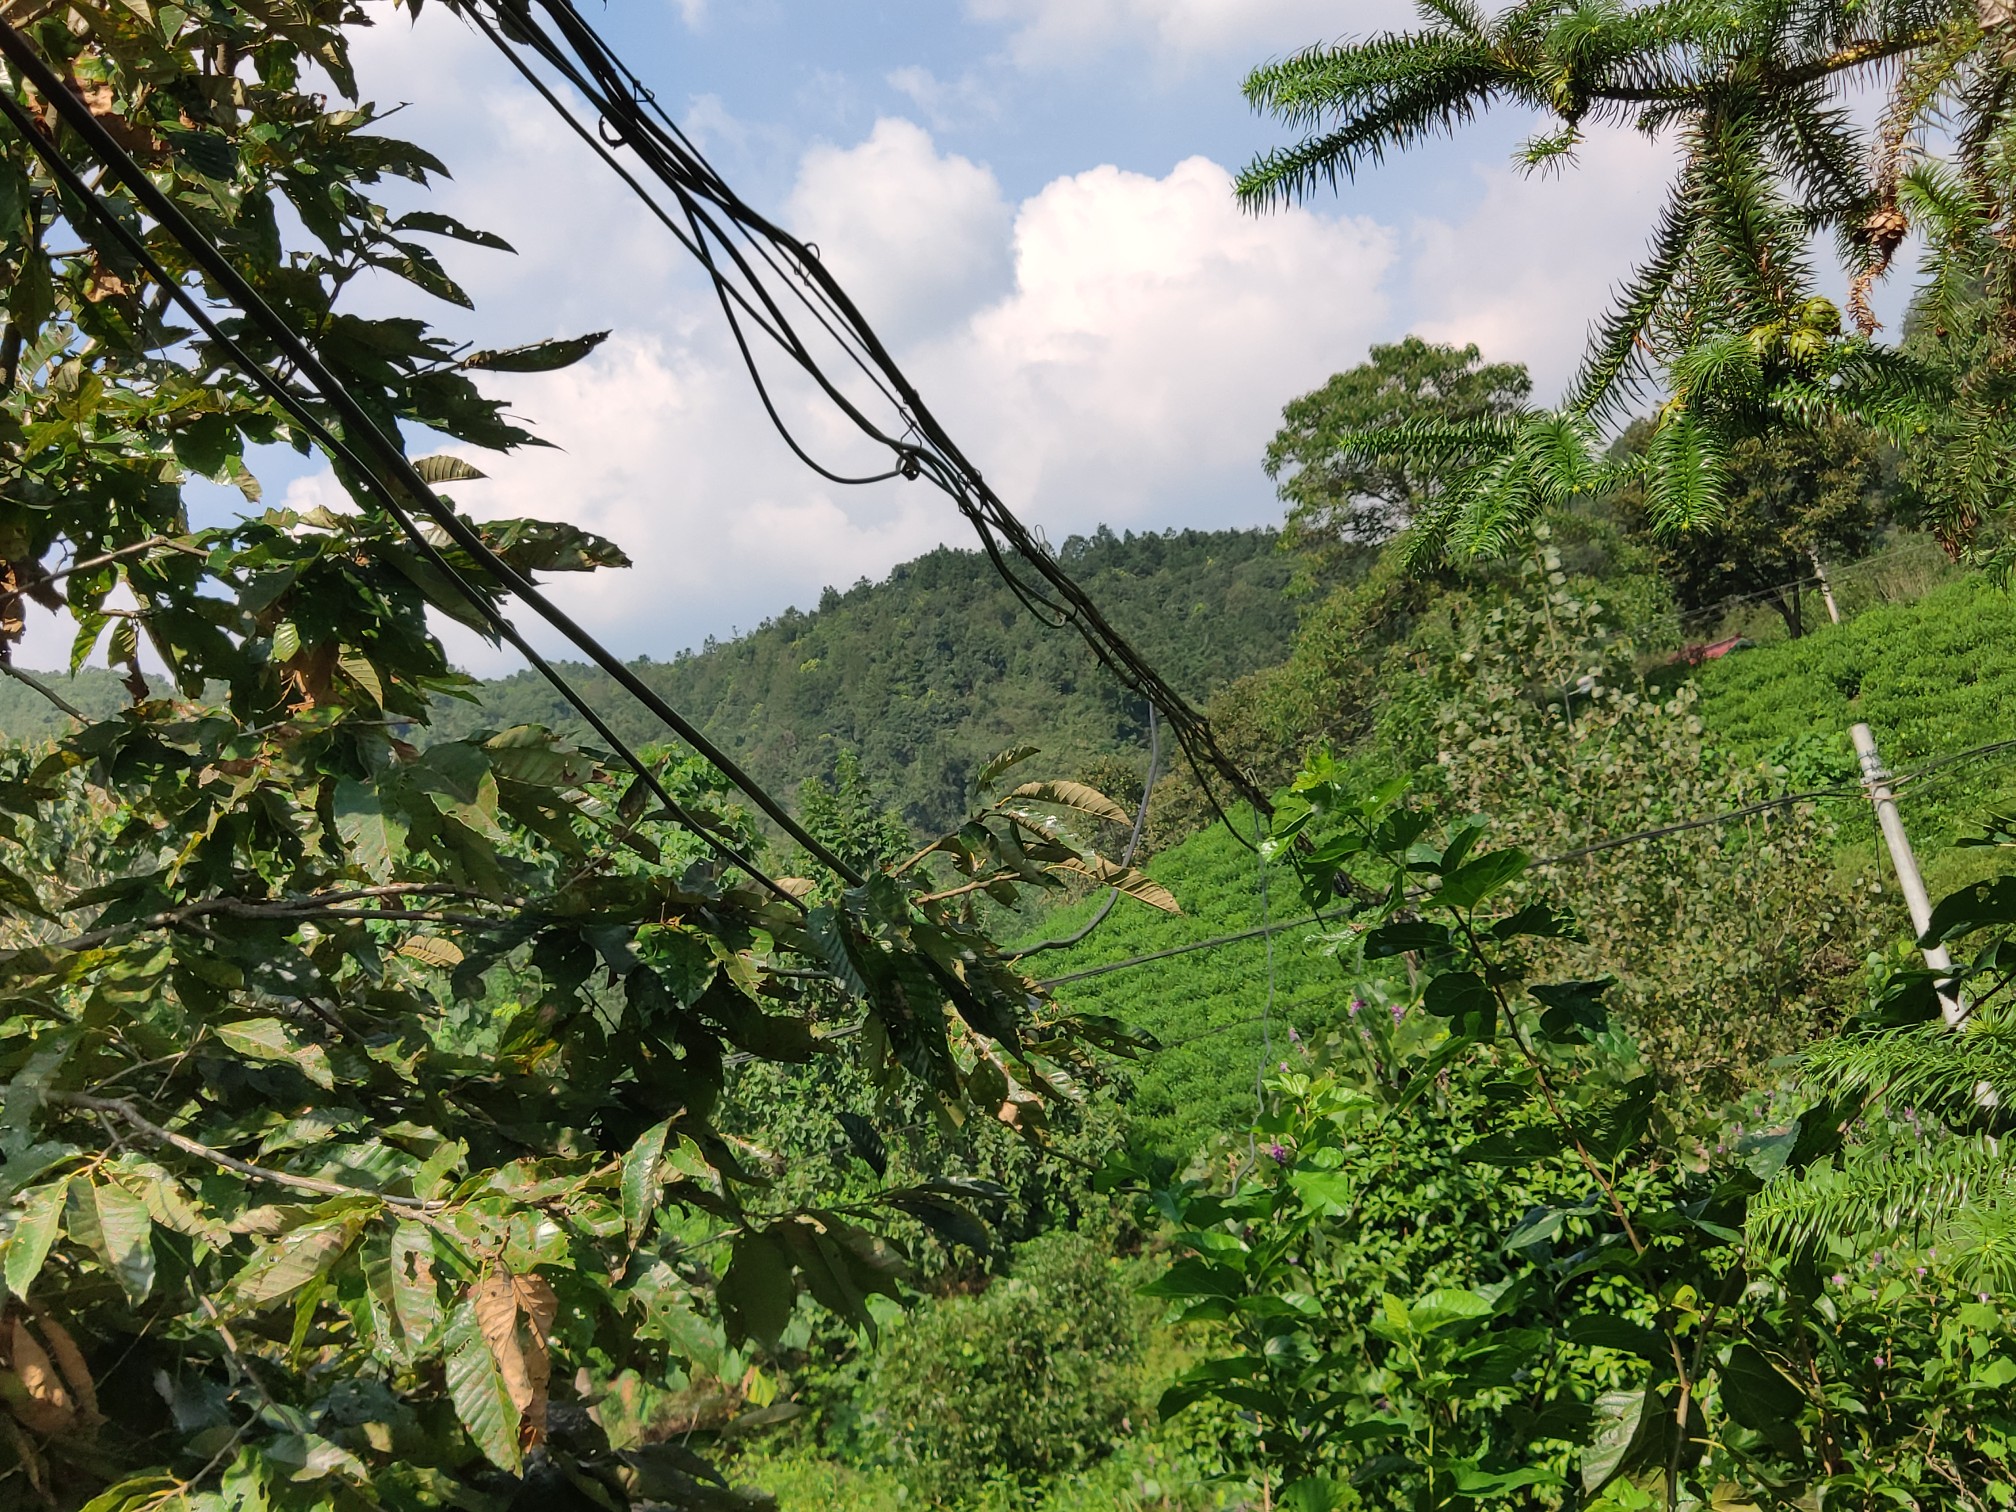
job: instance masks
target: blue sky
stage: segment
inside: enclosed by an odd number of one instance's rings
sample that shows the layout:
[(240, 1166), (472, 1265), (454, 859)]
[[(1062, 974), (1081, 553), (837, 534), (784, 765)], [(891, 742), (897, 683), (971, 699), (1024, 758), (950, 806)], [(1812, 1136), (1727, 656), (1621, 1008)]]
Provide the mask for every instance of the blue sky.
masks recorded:
[[(1568, 378), (1588, 324), (1640, 252), (1671, 164), (1668, 148), (1624, 133), (1595, 137), (1567, 175), (1528, 179), (1509, 160), (1530, 121), (1496, 117), (1297, 209), (1254, 218), (1233, 205), (1230, 174), (1281, 132), (1247, 110), (1238, 86), (1252, 64), (1310, 44), (1407, 22), (1393, 0), (614, 0), (588, 12), (746, 198), (818, 245), (956, 435), (1018, 514), (1047, 533), (1273, 523), (1280, 508), (1258, 462), (1284, 403), (1405, 332), (1480, 344), (1490, 359), (1526, 361), (1544, 401)], [(494, 384), (553, 448), (477, 459), (489, 478), (454, 491), (472, 514), (565, 517), (614, 537), (637, 562), (630, 571), (556, 584), (556, 595), (620, 654), (661, 656), (736, 631), (945, 542), (971, 544), (964, 521), (924, 486), (837, 490), (797, 464), (771, 434), (695, 270), (480, 39), (437, 4), (417, 21), (375, 0), (355, 58), (365, 97), (403, 108), (387, 128), (429, 146), (455, 170), (426, 202), (512, 241), (516, 257), (449, 244), (443, 258), (477, 301), (473, 316), (390, 283), (359, 291), (371, 311), (417, 313), (486, 346), (613, 328), (612, 340), (578, 368)], [(327, 472), (285, 454), (257, 461), (271, 500), (338, 502)], [(827, 408), (784, 384), (784, 407), (824, 456), (870, 462)], [(464, 637), (452, 649), (473, 671), (506, 671), (509, 657)], [(53, 664), (64, 637), (32, 633), (26, 661)]]

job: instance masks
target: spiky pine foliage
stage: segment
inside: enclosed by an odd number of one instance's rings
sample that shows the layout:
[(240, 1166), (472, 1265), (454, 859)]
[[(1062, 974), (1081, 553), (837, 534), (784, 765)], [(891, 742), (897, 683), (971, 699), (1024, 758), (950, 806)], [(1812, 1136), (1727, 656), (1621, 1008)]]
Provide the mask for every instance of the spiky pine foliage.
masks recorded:
[(1888, 1024), (1824, 1042), (1805, 1056), (1807, 1077), (1825, 1100), (1817, 1117), (1843, 1120), (1852, 1135), (1837, 1156), (1773, 1180), (1749, 1205), (1751, 1239), (1766, 1251), (1820, 1253), (1845, 1247), (1863, 1252), (1898, 1246), (1939, 1255), (1942, 1268), (1976, 1289), (2016, 1287), (2016, 1029), (2016, 873), (1961, 890), (1936, 908), (1925, 937), (1931, 943), (1985, 935), (1988, 941), (1949, 986), (1961, 1008), (1957, 1024), (1945, 1023), (1928, 973), (1900, 975), (1878, 995), (1873, 1015)]
[(1748, 1226), (1752, 1242), (1769, 1253), (1824, 1253), (1838, 1243), (1860, 1253), (1934, 1253), (1946, 1271), (1972, 1290), (2016, 1289), (2016, 1167), (2006, 1140), (1992, 1136), (1938, 1137), (1920, 1144), (1907, 1127), (1877, 1149), (1860, 1149), (1843, 1165), (1830, 1160), (1772, 1183), (1750, 1203)]
[[(1662, 395), (1658, 434), (1639, 462), (1657, 522), (1674, 531), (1714, 521), (1725, 508), (1722, 458), (1735, 438), (1845, 415), (1907, 444), (1934, 434), (1951, 456), (1928, 466), (1923, 507), (1949, 544), (1964, 545), (2007, 481), (2016, 369), (2016, 241), (2011, 238), (2010, 16), (1992, 0), (1805, 0), (1525, 0), (1489, 18), (1464, 0), (1423, 0), (1421, 28), (1305, 52), (1254, 71), (1247, 98), (1302, 134), (1251, 163), (1238, 182), (1243, 201), (1256, 210), (1296, 201), (1435, 136), (1450, 135), (1495, 104), (1540, 111), (1556, 123), (1525, 145), (1529, 167), (1567, 161), (1591, 126), (1625, 127), (1677, 143), (1679, 166), (1644, 259), (1593, 334), (1583, 365), (1557, 412), (1527, 411), (1456, 436), (1420, 434), (1414, 443), (1465, 459), (1414, 543), (1417, 552), (1494, 550), (1566, 494), (1607, 486), (1597, 433), (1650, 394)], [(1881, 347), (1867, 297), (1916, 218), (1928, 222), (1935, 255), (1930, 304), (1966, 313), (1938, 324), (1945, 346)], [(1849, 331), (1835, 305), (1816, 294), (1815, 237), (1830, 238), (1850, 277)], [(1845, 105), (1848, 95), (1882, 89), (1891, 102), (1870, 137)], [(1925, 155), (1932, 129), (1955, 150), (1950, 166)], [(1404, 439), (1385, 433), (1362, 441), (1367, 449)]]

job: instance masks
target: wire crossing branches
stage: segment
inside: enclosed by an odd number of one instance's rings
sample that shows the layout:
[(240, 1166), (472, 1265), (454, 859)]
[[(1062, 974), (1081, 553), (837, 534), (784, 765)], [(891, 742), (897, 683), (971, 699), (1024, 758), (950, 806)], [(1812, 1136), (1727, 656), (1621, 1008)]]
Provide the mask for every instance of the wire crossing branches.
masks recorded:
[[(339, 437), (293, 388), (256, 361), (158, 261), (140, 238), (81, 176), (13, 98), (0, 92), (0, 110), (55, 174), (212, 340), (340, 465), (369, 489), (435, 570), (547, 679), (633, 769), (658, 800), (720, 854), (797, 907), (796, 897), (725, 846), (667, 793), (651, 770), (529, 645), (484, 590), (469, 582), (416, 526), (412, 513), (422, 513), (507, 592), (521, 600), (740, 787), (762, 811), (820, 862), (857, 887), (864, 878), (804, 830), (787, 810), (496, 551), (423, 480), (401, 445), (361, 406), (290, 324), (273, 310), (223, 253), (150, 178), (94, 115), (51, 71), (20, 32), (0, 21), (0, 54), (4, 54), (211, 282), (280, 353), (342, 427)], [(349, 443), (352, 437), (372, 456), (368, 459)]]
[[(1013, 513), (959, 447), (815, 250), (771, 222), (738, 196), (658, 103), (649, 89), (567, 0), (451, 0), (705, 270), (766, 414), (792, 452), (822, 476), (838, 484), (859, 485), (895, 478), (924, 479), (945, 493), (973, 527), (991, 562), (1026, 608), (1052, 626), (1074, 628), (1104, 666), (1159, 710), (1209, 795), (1212, 772), (1263, 814), (1271, 811), (1268, 796), (1219, 744), (1207, 720), (1162, 677)], [(891, 460), (888, 469), (866, 475), (844, 475), (811, 456), (781, 416), (751, 344), (759, 333)], [(877, 421), (843, 389), (796, 323), (806, 320), (873, 389), (888, 418)], [(594, 116), (593, 125), (534, 70), (528, 52), (576, 89)], [(650, 190), (613, 148), (621, 148), (658, 187)]]

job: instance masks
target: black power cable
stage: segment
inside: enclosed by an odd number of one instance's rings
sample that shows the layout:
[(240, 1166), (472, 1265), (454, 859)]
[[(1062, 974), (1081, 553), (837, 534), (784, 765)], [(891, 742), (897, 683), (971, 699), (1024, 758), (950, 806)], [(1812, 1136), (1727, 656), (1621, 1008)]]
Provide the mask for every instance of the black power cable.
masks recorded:
[(294, 392), (278, 381), (250, 356), (157, 260), (143, 241), (106, 208), (73, 167), (46, 142), (12, 96), (0, 91), (0, 109), (65, 186), (124, 247), (200, 329), (339, 462), (347, 466), (376, 493), (406, 537), (503, 639), (518, 649), (532, 667), (564, 697), (681, 825), (701, 839), (717, 856), (802, 910), (803, 902), (716, 835), (672, 797), (647, 765), (606, 723), (438, 549), (367, 466), (311, 412)]
[[(358, 436), (413, 503), (511, 593), (533, 609), (616, 682), (728, 777), (774, 822), (818, 860), (853, 886), (861, 886), (864, 877), (804, 830), (782, 806), (522, 574), (492, 550), (479, 533), (436, 496), (394, 439), (388, 438), (313, 351), (112, 137), (82, 101), (67, 90), (16, 28), (0, 20), (0, 53), (16, 66), (100, 160), (235, 306), (255, 322), (342, 422), (346, 433)], [(298, 397), (220, 333), (205, 314), (206, 329), (251, 376), (375, 491), (411, 538), (422, 543), (436, 564), (446, 565), (411, 520), (397, 491), (315, 418)], [(51, 168), (75, 186), (83, 182), (15, 102), (1, 92), (14, 127)], [(86, 204), (130, 246), (136, 239), (85, 185)], [(628, 760), (672, 812), (683, 812), (636, 757)], [(151, 269), (194, 317), (194, 302), (154, 261)], [(602, 721), (555, 683), (604, 739), (620, 746)], [(774, 881), (762, 878), (776, 893), (799, 901)], [(478, 606), (485, 601), (462, 584)], [(511, 630), (513, 645), (528, 649)], [(702, 838), (719, 843), (698, 826)]]
[[(972, 525), (996, 571), (1029, 610), (1050, 623), (1075, 627), (1101, 663), (1160, 710), (1215, 808), (1219, 803), (1204, 769), (1214, 770), (1263, 814), (1271, 808), (1266, 795), (1220, 747), (1207, 721), (1162, 678), (1013, 514), (950, 437), (843, 289), (813, 251), (742, 201), (568, 0), (535, 0), (551, 31), (534, 12), (534, 0), (492, 0), (488, 16), (477, 0), (462, 0), (458, 7), (705, 268), (766, 412), (794, 453), (830, 480), (856, 484), (897, 475), (927, 478), (950, 497)], [(808, 455), (776, 410), (743, 328), (744, 315), (787, 355), (866, 437), (894, 454), (895, 466), (871, 479), (839, 475)], [(898, 412), (903, 430), (893, 436), (868, 417), (822, 369), (737, 241), (740, 235)], [(527, 47), (570, 83), (599, 115), (599, 131), (591, 131), (519, 55)], [(679, 206), (675, 219), (609, 151), (612, 143), (629, 149)], [(1003, 548), (1038, 580), (1032, 583), (1008, 564)], [(733, 272), (715, 260), (717, 245)]]

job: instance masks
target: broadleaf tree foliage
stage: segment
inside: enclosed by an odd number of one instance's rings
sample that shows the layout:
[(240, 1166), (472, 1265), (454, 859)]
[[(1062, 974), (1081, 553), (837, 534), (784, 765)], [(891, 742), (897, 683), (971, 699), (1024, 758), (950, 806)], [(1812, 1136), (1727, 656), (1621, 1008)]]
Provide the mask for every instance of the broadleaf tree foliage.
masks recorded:
[[(1524, 0), (1491, 16), (1466, 3), (1424, 3), (1419, 28), (1310, 50), (1254, 71), (1247, 98), (1304, 136), (1259, 158), (1240, 177), (1241, 197), (1256, 209), (1298, 200), (1503, 105), (1541, 112), (1551, 124), (1521, 149), (1529, 168), (1567, 165), (1590, 129), (1625, 127), (1678, 145), (1680, 163), (1640, 264), (1598, 327), (1562, 405), (1458, 424), (1426, 420), (1360, 431), (1353, 448), (1363, 458), (1403, 454), (1442, 477), (1437, 505), (1416, 522), (1415, 551), (1496, 552), (1553, 504), (1641, 479), (1648, 515), (1669, 533), (1715, 524), (1728, 507), (1730, 449), (1744, 439), (1848, 419), (1909, 448), (1923, 513), (1952, 551), (1964, 551), (2006, 494), (2010, 433), (2012, 163), (2008, 8), (1974, 0), (1910, 0), (1866, 6), (1839, 0), (1650, 0), (1637, 4)], [(1927, 235), (1930, 277), (1916, 307), (1924, 333), (1901, 346), (1882, 343), (1868, 297), (1913, 226)], [(1656, 425), (1641, 454), (1620, 463), (1605, 457), (1606, 431), (1642, 400), (1657, 399)], [(1820, 292), (1815, 249), (1829, 240), (1851, 285), (1845, 312)], [(1851, 106), (1859, 92), (1885, 100), (1875, 127), (1863, 127)]]
[[(187, 293), (211, 297), (185, 246), (89, 164), (85, 142), (13, 68), (3, 83), (29, 131), (0, 131), (0, 670), (32, 615), (63, 608), (77, 624), (74, 663), (101, 652), (129, 674), (132, 704), (0, 769), (0, 1502), (66, 1508), (498, 1507), (555, 1492), (592, 1504), (746, 1505), (686, 1450), (614, 1452), (584, 1411), (577, 1381), (637, 1367), (663, 1377), (709, 1338), (761, 1350), (805, 1294), (862, 1327), (870, 1294), (899, 1292), (905, 1258), (883, 1231), (920, 1206), (959, 1211), (963, 1186), (827, 1205), (779, 1198), (770, 1157), (711, 1122), (734, 1063), (854, 1056), (874, 1083), (910, 1083), (944, 1120), (1000, 1119), (1034, 1138), (1092, 1038), (1005, 961), (975, 925), (972, 901), (1086, 876), (1170, 907), (1144, 880), (1070, 841), (1071, 812), (1100, 813), (1090, 790), (1027, 783), (897, 869), (781, 882), (731, 858), (762, 853), (723, 779), (695, 759), (660, 754), (639, 770), (528, 725), (424, 744), (430, 699), (463, 686), (428, 624), (433, 609), (492, 633), (504, 576), (624, 566), (618, 546), (560, 523), (489, 521), (477, 550), (405, 533), (367, 481), (340, 467), (354, 511), (261, 511), (245, 448), (312, 437), (206, 337), (46, 160), (67, 160)], [(388, 272), (450, 306), (469, 302), (426, 237), (500, 248), (498, 239), (431, 212), (389, 213), (373, 186), (446, 171), (356, 98), (346, 39), (366, 13), (328, 0), (190, 6), (80, 4), (10, 9), (21, 39), (315, 353), (375, 425), (503, 452), (534, 441), (469, 374), (547, 371), (587, 357), (604, 333), (471, 354), (421, 320), (351, 314), (341, 296), (367, 269)], [(199, 477), (237, 484), (255, 513), (196, 529), (184, 492)], [(212, 306), (255, 359), (276, 355), (257, 323)], [(428, 485), (475, 480), (473, 464), (435, 455), (419, 464)]]

